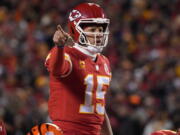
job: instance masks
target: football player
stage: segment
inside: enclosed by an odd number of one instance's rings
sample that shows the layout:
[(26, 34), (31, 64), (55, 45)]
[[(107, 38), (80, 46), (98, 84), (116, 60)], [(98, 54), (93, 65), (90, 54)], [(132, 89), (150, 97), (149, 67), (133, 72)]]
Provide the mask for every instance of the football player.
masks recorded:
[(54, 124), (58, 125), (63, 131), (64, 135), (111, 135), (113, 134), (107, 114), (105, 110), (105, 96), (110, 84), (111, 78), (111, 74), (110, 65), (108, 59), (104, 56), (101, 53), (104, 47), (106, 47), (108, 40), (109, 30), (108, 28), (110, 20), (106, 16), (103, 10), (99, 5), (92, 3), (84, 3), (77, 6), (71, 11), (69, 15), (68, 22), (69, 33), (66, 33), (59, 24), (53, 38), (55, 45), (48, 55), (45, 63), (50, 75), (50, 94), (48, 106), (49, 110), (49, 114)]

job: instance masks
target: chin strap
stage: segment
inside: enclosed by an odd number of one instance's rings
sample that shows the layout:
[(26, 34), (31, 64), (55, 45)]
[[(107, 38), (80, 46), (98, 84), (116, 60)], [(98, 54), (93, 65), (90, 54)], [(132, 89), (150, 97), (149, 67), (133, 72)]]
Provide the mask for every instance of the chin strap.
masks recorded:
[[(74, 47), (83, 53), (93, 58), (96, 58), (97, 54), (101, 52), (103, 50), (98, 50), (94, 49), (94, 46), (93, 48), (90, 46), (85, 47), (85, 46), (80, 45), (76, 43)], [(103, 49), (103, 48), (102, 47), (102, 49)]]
[(101, 53), (103, 49), (103, 47), (99, 48), (100, 47), (91, 46), (87, 46), (86, 49), (91, 52), (94, 53)]

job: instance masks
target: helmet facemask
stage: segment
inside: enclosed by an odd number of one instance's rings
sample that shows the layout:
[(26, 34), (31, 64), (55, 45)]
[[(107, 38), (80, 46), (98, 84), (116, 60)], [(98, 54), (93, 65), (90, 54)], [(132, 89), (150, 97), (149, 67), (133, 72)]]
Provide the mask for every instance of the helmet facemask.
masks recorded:
[[(77, 24), (74, 25), (76, 25), (76, 29), (79, 33), (79, 42), (82, 46), (87, 47), (85, 46), (90, 46), (95, 47), (100, 49), (105, 47), (106, 46), (108, 42), (109, 30), (108, 28), (109, 24), (109, 19), (101, 18), (93, 18), (89, 19), (80, 19)], [(85, 32), (83, 28), (85, 27), (83, 26), (101, 26), (103, 27), (103, 31), (101, 32)], [(94, 42), (93, 43), (88, 40), (88, 37), (94, 38)]]

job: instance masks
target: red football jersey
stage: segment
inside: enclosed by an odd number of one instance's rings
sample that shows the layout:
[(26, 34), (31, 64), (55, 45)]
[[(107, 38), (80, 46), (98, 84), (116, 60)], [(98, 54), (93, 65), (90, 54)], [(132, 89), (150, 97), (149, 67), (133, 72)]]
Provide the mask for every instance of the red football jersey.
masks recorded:
[(104, 119), (105, 95), (107, 90), (108, 90), (111, 78), (111, 74), (110, 67), (108, 59), (104, 56), (100, 54), (97, 55), (96, 61), (94, 61), (88, 56), (77, 49), (73, 47), (64, 47), (64, 49), (56, 47), (54, 47), (50, 52), (46, 60), (46, 65), (50, 73), (50, 93), (49, 102), (48, 107), (49, 105), (49, 113), (50, 117), (54, 123), (60, 126), (64, 130), (81, 130), (83, 134), (92, 134), (90, 135), (97, 134), (100, 130)]

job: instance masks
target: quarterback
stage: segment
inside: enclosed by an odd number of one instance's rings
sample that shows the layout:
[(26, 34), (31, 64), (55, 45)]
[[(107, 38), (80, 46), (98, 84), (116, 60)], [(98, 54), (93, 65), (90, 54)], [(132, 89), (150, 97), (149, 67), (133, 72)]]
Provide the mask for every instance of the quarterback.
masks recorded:
[(107, 114), (105, 110), (105, 96), (110, 84), (111, 78), (111, 74), (110, 65), (108, 59), (104, 56), (101, 53), (103, 49), (107, 45), (109, 32), (109, 20), (106, 16), (103, 10), (99, 5), (92, 3), (84, 3), (77, 6), (70, 12), (68, 20), (68, 24), (69, 32), (67, 33), (58, 25), (53, 37), (53, 40), (55, 45), (48, 55), (46, 59), (45, 65), (49, 71), (50, 81), (50, 93), (48, 106), (49, 112), (50, 117), (54, 124), (55, 124), (62, 129), (64, 135), (112, 135), (112, 131), (109, 120)]

